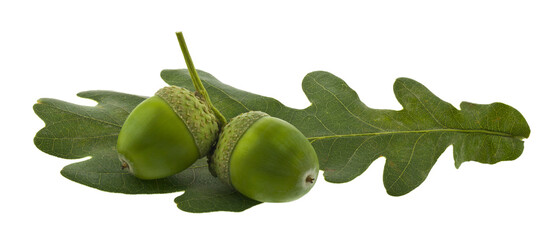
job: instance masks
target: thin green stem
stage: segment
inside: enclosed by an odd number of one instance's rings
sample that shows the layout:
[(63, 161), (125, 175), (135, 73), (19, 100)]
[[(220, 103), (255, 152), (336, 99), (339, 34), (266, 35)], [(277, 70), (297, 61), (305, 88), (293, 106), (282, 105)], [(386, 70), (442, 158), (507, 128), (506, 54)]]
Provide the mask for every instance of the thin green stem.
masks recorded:
[(204, 86), (201, 81), (197, 72), (195, 68), (189, 52), (184, 38), (182, 32), (175, 32), (180, 46), (192, 80), (194, 86), (197, 92), (202, 95), (206, 102), (213, 111), (219, 121), (221, 126), (225, 126), (227, 124), (227, 120), (225, 118), (218, 109), (215, 108), (212, 104), (209, 96)]

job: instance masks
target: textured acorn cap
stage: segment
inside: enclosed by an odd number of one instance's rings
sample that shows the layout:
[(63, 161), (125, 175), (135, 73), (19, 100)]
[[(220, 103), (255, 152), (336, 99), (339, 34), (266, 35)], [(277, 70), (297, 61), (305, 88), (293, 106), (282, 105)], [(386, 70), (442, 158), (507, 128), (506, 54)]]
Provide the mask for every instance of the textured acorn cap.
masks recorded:
[(235, 117), (223, 128), (221, 133), (213, 155), (212, 155), (209, 168), (221, 181), (230, 185), (231, 187), (231, 182), (229, 172), (230, 161), (231, 155), (237, 143), (250, 126), (260, 119), (269, 115), (263, 112), (257, 111), (253, 111), (249, 112), (243, 113)]
[(175, 86), (168, 86), (157, 91), (155, 95), (160, 97), (167, 103), (182, 120), (192, 135), (198, 148), (199, 153), (201, 157), (206, 156), (216, 141), (219, 133), (218, 119), (208, 105), (206, 104), (204, 99), (200, 98), (187, 89)]

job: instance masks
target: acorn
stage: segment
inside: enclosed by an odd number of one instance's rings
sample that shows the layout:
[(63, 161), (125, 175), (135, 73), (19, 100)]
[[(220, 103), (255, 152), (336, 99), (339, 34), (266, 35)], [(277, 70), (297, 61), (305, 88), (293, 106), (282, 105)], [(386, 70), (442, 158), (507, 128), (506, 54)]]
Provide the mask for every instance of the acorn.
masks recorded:
[(318, 176), (319, 166), (317, 155), (314, 149), (308, 140), (296, 127), (285, 121), (271, 116), (263, 112), (253, 111), (235, 116), (222, 130), (214, 152), (209, 161), (209, 168), (220, 180), (229, 185), (247, 197), (262, 202), (286, 202), (295, 200), (306, 194), (313, 187)]
[(168, 86), (157, 91), (155, 95), (140, 103), (130, 114), (125, 121), (119, 134), (117, 142), (118, 155), (123, 167), (140, 179), (155, 179), (167, 177), (177, 173), (187, 168), (197, 160), (207, 155), (217, 140), (219, 133), (218, 120), (203, 98), (188, 90), (177, 86)]

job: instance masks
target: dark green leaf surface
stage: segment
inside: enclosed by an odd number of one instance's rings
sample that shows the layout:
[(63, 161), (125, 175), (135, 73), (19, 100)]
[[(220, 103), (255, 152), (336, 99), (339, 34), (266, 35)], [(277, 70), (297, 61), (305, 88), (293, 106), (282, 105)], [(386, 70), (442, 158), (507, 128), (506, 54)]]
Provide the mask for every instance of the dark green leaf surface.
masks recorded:
[(44, 152), (58, 157), (72, 159), (91, 157), (87, 160), (70, 164), (62, 169), (61, 174), (70, 180), (105, 191), (132, 194), (147, 194), (186, 191), (182, 196), (177, 197), (175, 201), (180, 209), (191, 212), (230, 211), (242, 211), (259, 203), (243, 196), (227, 186), (211, 175), (207, 169), (206, 158), (198, 161), (185, 171), (167, 178), (154, 180), (141, 180), (121, 169), (116, 150), (116, 141), (122, 124), (132, 109), (146, 98), (137, 96), (107, 91), (89, 91), (77, 94), (81, 97), (92, 99), (99, 103), (96, 107), (81, 106), (53, 99), (41, 99), (34, 106), (35, 113), (45, 121), (46, 126), (38, 132), (34, 140), (37, 147)]
[[(460, 111), (437, 97), (421, 84), (413, 80), (404, 78), (397, 79), (394, 85), (394, 92), (403, 109), (399, 111), (370, 109), (360, 102), (355, 92), (348, 88), (341, 80), (329, 73), (319, 72), (309, 74), (304, 80), (304, 88), (315, 109), (317, 117), (324, 127), (315, 129), (307, 134), (320, 155), (321, 167), (325, 172), (326, 180), (333, 182), (345, 182), (351, 180), (360, 174), (376, 159), (381, 156), (386, 157), (383, 179), (386, 190), (391, 195), (404, 195), (420, 185), (425, 179), (438, 158), (449, 145), (454, 145), (455, 167), (466, 161), (477, 161), (483, 163), (495, 163), (500, 161), (516, 159), (523, 151), (523, 138), (527, 138), (530, 132), (528, 124), (520, 113), (511, 107), (501, 103), (482, 105), (463, 102)], [(328, 111), (337, 112), (336, 117), (331, 117)], [(340, 122), (346, 123), (341, 127)]]
[[(449, 145), (453, 145), (456, 167), (466, 161), (489, 163), (516, 159), (523, 151), (523, 138), (528, 138), (530, 130), (522, 115), (512, 107), (499, 103), (482, 105), (463, 102), (460, 110), (438, 98), (422, 85), (410, 79), (398, 78), (394, 85), (394, 93), (404, 109), (398, 111), (371, 109), (359, 100), (358, 95), (342, 80), (328, 72), (312, 72), (303, 78), (303, 89), (312, 104), (308, 108), (301, 110), (288, 108), (276, 100), (236, 89), (222, 83), (209, 74), (199, 70), (200, 76), (215, 105), (228, 120), (243, 112), (254, 110), (263, 111), (294, 124), (306, 135), (316, 149), (325, 178), (329, 182), (348, 182), (363, 173), (375, 159), (383, 156), (387, 159), (384, 171), (384, 183), (388, 193), (392, 195), (402, 195), (408, 193), (423, 182), (438, 158)], [(38, 116), (45, 121), (46, 126), (38, 132), (34, 140), (37, 147), (46, 153), (63, 158), (73, 159), (91, 157), (87, 160), (70, 164), (62, 169), (61, 173), (67, 178), (85, 185), (106, 191), (132, 194), (186, 191), (174, 200), (180, 209), (190, 212), (233, 211), (242, 211), (259, 203), (242, 196), (210, 175), (204, 159), (200, 160), (188, 169), (172, 177), (150, 181), (140, 180), (120, 169), (115, 147), (120, 127), (132, 109), (145, 98), (111, 91), (87, 91), (77, 95), (99, 102), (95, 107), (81, 106), (53, 99), (40, 99), (34, 108)], [(169, 84), (194, 89), (186, 69), (162, 71), (161, 76)]]
[[(485, 105), (462, 102), (459, 110), (436, 96), (421, 84), (411, 79), (400, 78), (395, 81), (393, 89), (397, 99), (403, 107), (401, 111), (372, 109), (361, 102), (357, 94), (341, 79), (327, 72), (311, 72), (303, 79), (302, 88), (312, 104), (307, 109), (299, 110), (286, 107), (276, 100), (238, 90), (223, 84), (207, 73), (202, 74), (206, 87), (216, 106), (228, 119), (240, 113), (252, 110), (259, 110), (292, 123), (304, 133), (312, 143), (319, 156), (321, 168), (327, 181), (341, 183), (350, 181), (364, 172), (374, 160), (382, 156), (387, 158), (383, 178), (387, 192), (391, 195), (403, 195), (413, 190), (423, 182), (438, 158), (448, 146), (453, 145), (455, 162), (457, 169), (464, 161), (475, 161), (492, 164), (502, 161), (516, 159), (523, 151), (523, 139), (528, 137), (530, 132), (529, 126), (521, 114), (510, 106), (500, 103)], [(168, 84), (177, 85), (192, 89), (186, 70), (163, 70), (161, 76)]]

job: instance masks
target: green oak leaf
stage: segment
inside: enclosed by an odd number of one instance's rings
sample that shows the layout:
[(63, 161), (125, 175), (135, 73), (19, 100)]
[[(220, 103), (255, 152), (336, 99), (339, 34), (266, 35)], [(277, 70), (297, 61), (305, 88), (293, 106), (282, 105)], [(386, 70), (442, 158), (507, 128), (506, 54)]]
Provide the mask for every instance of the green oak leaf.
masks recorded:
[[(316, 148), (321, 160), (321, 167), (325, 172), (326, 180), (333, 182), (347, 182), (358, 176), (376, 159), (382, 156), (386, 158), (383, 179), (385, 188), (390, 195), (404, 195), (419, 186), (425, 179), (438, 158), (449, 145), (453, 145), (455, 164), (457, 168), (465, 161), (475, 161), (492, 164), (501, 161), (517, 159), (524, 149), (522, 138), (529, 138), (530, 129), (523, 116), (516, 109), (501, 103), (495, 103), (484, 105), (462, 102), (460, 110), (441, 100), (420, 83), (406, 78), (400, 78), (395, 81), (393, 89), (397, 99), (404, 108), (399, 111), (370, 109), (360, 102), (356, 93), (345, 85), (343, 81), (329, 73), (317, 72), (307, 75), (304, 81), (304, 88), (311, 102), (316, 116), (324, 127), (314, 129), (306, 134)], [(335, 112), (337, 116), (332, 116), (329, 112)]]
[[(304, 110), (288, 108), (276, 100), (232, 88), (220, 82), (206, 73), (202, 74), (207, 89), (215, 106), (229, 119), (240, 113), (252, 110), (259, 110), (290, 122), (303, 132), (312, 143), (318, 155), (325, 179), (330, 182), (341, 183), (350, 181), (363, 173), (374, 160), (382, 156), (386, 158), (383, 180), (388, 194), (397, 196), (406, 194), (420, 185), (425, 179), (438, 158), (448, 146), (453, 145), (455, 162), (457, 169), (464, 161), (474, 161), (491, 164), (518, 158), (523, 150), (523, 139), (529, 137), (530, 129), (524, 117), (515, 109), (502, 103), (494, 103), (485, 105), (462, 102), (459, 110), (436, 96), (421, 84), (411, 79), (400, 78), (395, 81), (393, 89), (398, 101), (405, 108), (401, 111), (372, 109), (361, 102), (357, 94), (341, 79), (328, 72), (319, 71), (306, 74), (302, 84), (304, 92), (312, 104)], [(163, 70), (161, 76), (168, 84), (181, 86), (194, 90), (186, 70)]]
[(246, 198), (211, 175), (208, 170), (205, 158), (198, 161), (186, 170), (168, 178), (153, 180), (140, 180), (121, 168), (121, 164), (116, 153), (116, 141), (123, 122), (135, 106), (146, 98), (143, 97), (108, 91), (88, 91), (79, 93), (78, 96), (98, 101), (98, 105), (93, 107), (77, 105), (54, 99), (41, 99), (32, 107), (37, 114), (47, 125), (37, 133), (34, 139), (35, 145), (41, 150), (47, 153), (61, 158), (74, 159), (90, 157), (90, 159), (65, 166), (60, 172), (63, 176), (76, 182), (105, 191), (132, 194), (143, 194), (166, 193), (181, 191), (187, 192), (174, 200), (180, 209), (191, 212), (232, 211), (239, 212), (260, 203)]
[[(402, 195), (411, 191), (424, 181), (436, 160), (449, 145), (454, 145), (454, 157), (457, 168), (462, 162), (472, 160), (484, 163), (493, 163), (517, 158), (523, 150), (523, 138), (528, 138), (530, 130), (522, 115), (514, 109), (504, 104), (496, 103), (485, 105), (461, 103), (461, 111), (439, 99), (422, 85), (410, 79), (396, 79), (394, 90), (397, 98), (404, 107), (401, 111), (371, 109), (360, 101), (357, 94), (342, 80), (328, 72), (312, 72), (303, 79), (303, 89), (312, 104), (308, 108), (301, 110), (286, 107), (277, 100), (236, 89), (222, 83), (208, 73), (199, 71), (200, 76), (215, 106), (229, 119), (243, 112), (254, 110), (263, 111), (292, 123), (306, 135), (317, 151), (325, 179), (330, 182), (348, 182), (363, 173), (375, 159), (383, 156), (387, 158), (384, 174), (384, 182), (389, 195)], [(205, 159), (200, 160), (188, 169), (169, 178), (147, 181), (138, 179), (120, 169), (115, 147), (120, 127), (132, 109), (145, 98), (111, 91), (87, 91), (77, 95), (99, 102), (95, 107), (81, 106), (53, 99), (41, 99), (33, 107), (38, 116), (45, 121), (46, 126), (38, 132), (34, 140), (37, 147), (46, 153), (63, 158), (73, 159), (91, 157), (87, 160), (67, 165), (61, 172), (66, 178), (100, 190), (132, 194), (186, 191), (174, 200), (179, 208), (187, 212), (242, 211), (259, 203), (245, 197), (212, 177), (207, 169)], [(160, 76), (169, 84), (194, 89), (187, 69), (163, 70)]]

